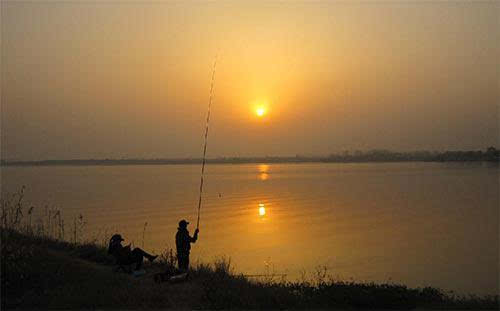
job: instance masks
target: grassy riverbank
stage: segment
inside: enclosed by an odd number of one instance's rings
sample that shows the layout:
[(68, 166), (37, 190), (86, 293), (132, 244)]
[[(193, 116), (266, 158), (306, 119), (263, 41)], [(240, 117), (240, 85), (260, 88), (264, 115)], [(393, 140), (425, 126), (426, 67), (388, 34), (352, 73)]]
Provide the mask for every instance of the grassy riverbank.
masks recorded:
[(301, 309), (316, 308), (349, 309), (353, 308), (400, 309), (425, 308), (432, 309), (498, 309), (498, 297), (461, 297), (448, 295), (436, 288), (411, 289), (402, 285), (388, 284), (366, 284), (352, 282), (348, 283), (319, 278), (315, 280), (298, 282), (272, 281), (252, 281), (240, 275), (232, 273), (229, 261), (221, 260), (208, 264), (199, 264), (193, 267), (190, 273), (190, 280), (179, 284), (155, 283), (152, 277), (154, 272), (162, 271), (171, 267), (172, 261), (170, 255), (165, 253), (157, 264), (146, 266), (147, 275), (137, 278), (124, 273), (113, 272), (113, 259), (107, 255), (104, 247), (93, 244), (75, 244), (42, 237), (30, 236), (13, 231), (2, 230), (2, 303), (4, 308), (41, 308), (45, 309), (120, 308), (132, 309), (141, 308), (212, 309), (244, 308), (248, 309), (285, 309), (296, 308)]
[(80, 236), (84, 222), (81, 217), (75, 220), (71, 229), (65, 227), (59, 211), (46, 210), (45, 216), (35, 222), (31, 218), (33, 208), (25, 209), (23, 203), (23, 189), (18, 193), (1, 200), (1, 294), (2, 309), (152, 309), (312, 309), (457, 309), (498, 309), (498, 296), (458, 296), (433, 288), (409, 288), (404, 285), (344, 282), (328, 277), (327, 273), (317, 273), (314, 278), (297, 282), (268, 278), (253, 280), (232, 272), (230, 260), (222, 258), (211, 263), (198, 263), (193, 265), (188, 281), (175, 284), (164, 283), (158, 284), (153, 281), (153, 274), (174, 268), (175, 260), (171, 251), (167, 251), (152, 265), (146, 265), (147, 274), (138, 278), (113, 270), (114, 259), (108, 255), (104, 244), (108, 237), (85, 242)]

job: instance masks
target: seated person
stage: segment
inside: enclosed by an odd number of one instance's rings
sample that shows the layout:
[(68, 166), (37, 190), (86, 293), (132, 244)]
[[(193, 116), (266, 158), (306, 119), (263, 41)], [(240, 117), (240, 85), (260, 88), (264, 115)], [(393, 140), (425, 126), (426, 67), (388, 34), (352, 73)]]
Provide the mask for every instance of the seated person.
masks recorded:
[(139, 270), (142, 266), (144, 256), (151, 262), (159, 256), (153, 255), (147, 253), (139, 248), (134, 248), (132, 251), (130, 244), (126, 246), (122, 246), (120, 242), (124, 241), (120, 234), (114, 234), (110, 240), (108, 249), (108, 253), (112, 255), (116, 258), (118, 264), (122, 269), (124, 265), (136, 264), (135, 270)]

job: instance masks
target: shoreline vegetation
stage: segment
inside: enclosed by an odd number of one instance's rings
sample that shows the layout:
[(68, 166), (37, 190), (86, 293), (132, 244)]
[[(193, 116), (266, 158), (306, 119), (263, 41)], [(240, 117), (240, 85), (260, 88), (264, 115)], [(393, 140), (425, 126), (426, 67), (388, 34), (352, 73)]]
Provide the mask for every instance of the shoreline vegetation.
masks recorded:
[[(485, 150), (455, 151), (443, 151), (445, 152), (429, 151), (397, 152), (386, 150), (357, 151), (351, 152), (347, 151), (326, 156), (303, 156), (299, 155), (293, 156), (240, 157), (222, 157), (207, 159), (207, 163), (212, 164), (281, 163), (353, 163), (376, 162), (498, 162), (500, 161), (500, 151), (494, 147), (489, 147)], [(0, 160), (0, 166), (45, 166), (68, 165), (80, 166), (93, 165), (164, 165), (187, 164), (201, 164), (202, 158), (189, 158), (169, 159), (165, 158), (157, 159), (130, 159), (81, 159), (28, 161), (18, 160)]]
[(23, 202), (25, 187), (18, 192), (1, 198), (1, 293), (3, 309), (163, 309), (335, 309), (339, 310), (366, 309), (466, 309), (473, 310), (499, 309), (498, 295), (481, 296), (473, 295), (460, 295), (433, 287), (411, 288), (401, 284), (389, 283), (380, 284), (338, 280), (330, 275), (326, 267), (320, 267), (299, 281), (289, 281), (269, 275), (256, 280), (235, 272), (228, 257), (221, 257), (209, 263), (199, 262), (192, 264), (187, 281), (175, 284), (154, 282), (153, 275), (157, 272), (173, 271), (176, 261), (172, 249), (166, 249), (154, 263), (146, 263), (147, 275), (136, 278), (126, 273), (114, 272), (114, 259), (106, 253), (109, 234), (105, 233), (90, 239), (83, 239), (85, 224), (82, 216), (76, 217), (69, 226), (65, 226), (60, 210), (45, 208), (45, 213), (33, 220), (35, 206), (27, 207)]

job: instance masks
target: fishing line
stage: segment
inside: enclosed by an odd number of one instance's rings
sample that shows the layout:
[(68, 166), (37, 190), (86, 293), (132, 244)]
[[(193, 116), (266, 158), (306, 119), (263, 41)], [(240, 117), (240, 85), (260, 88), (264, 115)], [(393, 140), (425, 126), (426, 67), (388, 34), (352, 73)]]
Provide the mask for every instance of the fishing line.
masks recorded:
[(206, 154), (208, 137), (210, 117), (211, 107), (213, 96), (214, 85), (216, 69), (217, 61), (217, 54), (215, 57), (212, 73), (210, 91), (207, 114), (205, 131), (204, 140), (203, 157), (202, 162), (200, 182), (198, 208), (197, 223), (196, 227), (198, 230), (199, 226), (200, 216), (200, 212), (202, 200), (203, 187), (204, 181), (204, 172), (206, 160)]

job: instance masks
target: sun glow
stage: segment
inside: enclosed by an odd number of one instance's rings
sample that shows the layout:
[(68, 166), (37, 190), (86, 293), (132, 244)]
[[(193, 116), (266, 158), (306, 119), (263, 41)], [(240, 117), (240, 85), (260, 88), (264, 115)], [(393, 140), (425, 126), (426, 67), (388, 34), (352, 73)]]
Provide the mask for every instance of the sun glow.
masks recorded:
[(269, 112), (269, 103), (267, 99), (257, 99), (259, 100), (254, 100), (251, 105), (252, 106), (252, 110), (256, 117), (260, 119), (264, 119), (267, 115)]
[(266, 108), (262, 107), (258, 107), (256, 110), (256, 112), (257, 116), (261, 117), (265, 115), (266, 113)]

